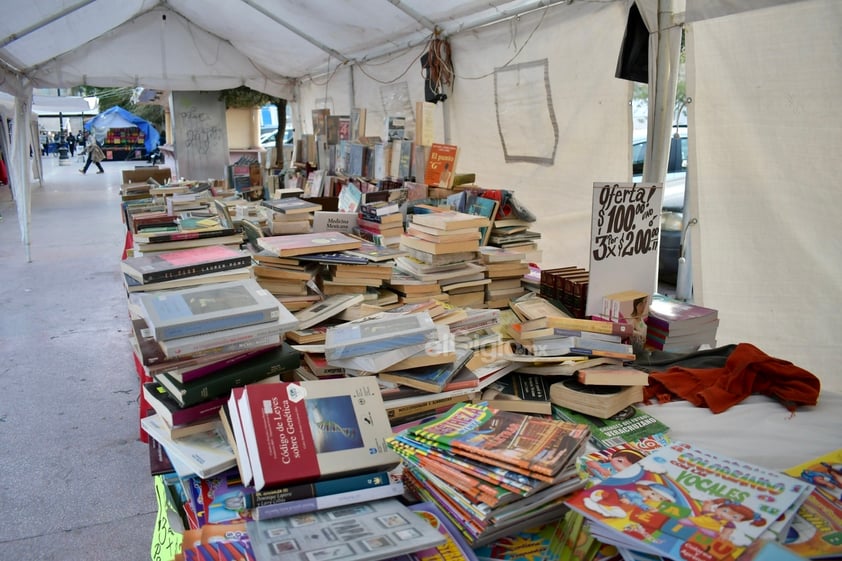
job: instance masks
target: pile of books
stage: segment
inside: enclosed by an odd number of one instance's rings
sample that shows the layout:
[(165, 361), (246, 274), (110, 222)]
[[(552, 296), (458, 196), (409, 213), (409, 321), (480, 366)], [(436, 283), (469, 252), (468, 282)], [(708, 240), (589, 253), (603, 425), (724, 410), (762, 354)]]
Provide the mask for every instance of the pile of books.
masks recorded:
[(507, 308), (510, 300), (522, 296), (526, 291), (521, 279), (529, 272), (529, 265), (524, 260), (526, 256), (524, 251), (510, 250), (492, 246), (482, 246), (479, 250), (480, 257), (486, 268), (486, 277), (490, 281), (485, 287), (485, 305), (490, 308)]
[(252, 277), (252, 258), (248, 253), (227, 245), (209, 245), (203, 247), (166, 251), (126, 257), (120, 262), (124, 285), (128, 293), (163, 290), (215, 283), (248, 279)]
[(404, 484), (417, 498), (435, 503), (460, 530), (472, 547), (486, 544), (498, 538), (560, 517), (564, 511), (560, 507), (570, 494), (584, 486), (584, 481), (576, 475), (575, 463), (589, 437), (586, 426), (517, 413), (495, 410), (481, 404), (459, 404), (440, 416), (405, 429), (388, 442), (404, 459)]
[(649, 314), (645, 322), (647, 327), (646, 344), (651, 348), (668, 352), (683, 353), (696, 351), (700, 346), (707, 345), (712, 348), (716, 346), (716, 334), (719, 323), (718, 310), (680, 301), (661, 295), (655, 295), (649, 307)]
[(323, 209), (320, 204), (295, 197), (285, 197), (276, 199), (260, 201), (260, 204), (271, 212), (270, 232), (274, 235), (299, 234), (310, 233), (314, 212)]
[[(295, 317), (253, 280), (253, 279), (134, 294), (129, 302), (133, 331), (131, 340), (138, 364), (142, 366), (144, 384), (144, 401), (155, 410), (156, 416), (142, 419), (149, 434), (158, 439), (193, 433), (197, 427), (186, 426), (206, 420), (216, 414), (231, 387), (279, 375), (298, 366), (298, 354), (282, 347), (282, 339), (285, 332), (298, 326)], [(218, 469), (224, 469), (224, 465), (198, 462), (197, 467), (204, 473)], [(141, 416), (147, 412), (142, 403)]]

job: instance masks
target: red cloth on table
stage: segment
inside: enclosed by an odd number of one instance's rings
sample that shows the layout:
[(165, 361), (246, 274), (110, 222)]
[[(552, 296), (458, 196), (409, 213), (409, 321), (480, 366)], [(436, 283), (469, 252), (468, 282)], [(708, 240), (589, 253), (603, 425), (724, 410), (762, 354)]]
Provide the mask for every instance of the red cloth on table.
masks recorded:
[(746, 343), (739, 343), (728, 358), (723, 368), (687, 368), (675, 366), (665, 371), (650, 373), (649, 386), (644, 387), (644, 400), (655, 398), (661, 403), (671, 401), (674, 397), (686, 400), (699, 407), (706, 406), (714, 413), (720, 413), (755, 393), (769, 396), (777, 399), (792, 412), (800, 405), (817, 405), (821, 382), (815, 375), (785, 360), (769, 356), (753, 345)]

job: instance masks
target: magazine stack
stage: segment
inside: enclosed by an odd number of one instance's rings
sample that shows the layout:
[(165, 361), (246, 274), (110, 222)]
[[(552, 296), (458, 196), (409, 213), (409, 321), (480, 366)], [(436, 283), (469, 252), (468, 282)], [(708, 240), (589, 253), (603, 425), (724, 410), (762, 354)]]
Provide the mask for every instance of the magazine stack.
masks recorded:
[(443, 414), (399, 432), (388, 442), (404, 459), (404, 483), (407, 490), (421, 500), (435, 503), (463, 534), (471, 548), (486, 544), (504, 536), (563, 516), (563, 501), (586, 483), (576, 475), (575, 464), (588, 438), (589, 432), (586, 426), (513, 412), (496, 410), (481, 404), (460, 403)]

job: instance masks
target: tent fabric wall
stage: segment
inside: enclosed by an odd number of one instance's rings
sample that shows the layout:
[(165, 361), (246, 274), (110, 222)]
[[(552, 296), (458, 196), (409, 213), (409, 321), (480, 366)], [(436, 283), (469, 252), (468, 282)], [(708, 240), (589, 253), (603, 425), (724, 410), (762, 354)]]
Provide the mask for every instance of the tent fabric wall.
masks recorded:
[(842, 242), (833, 228), (839, 223), (839, 179), (842, 175), (842, 106), (837, 99), (842, 87), (842, 44), (839, 39), (842, 5), (834, 0), (809, 1), (695, 23), (688, 27), (687, 54), (687, 94), (694, 101), (689, 105), (690, 143), (689, 203), (700, 224), (689, 229), (696, 301), (720, 310), (719, 343), (751, 342), (769, 354), (790, 361), (818, 375), (827, 389), (842, 390), (838, 366), (841, 349), (838, 306), (842, 305)]
[[(434, 105), (434, 141), (453, 143), (462, 147), (456, 172), (475, 172), (478, 186), (514, 190), (521, 201), (539, 218), (533, 228), (541, 233), (542, 263), (546, 266), (576, 265), (588, 268), (590, 220), (593, 181), (630, 181), (629, 159), (631, 131), (629, 108), (631, 83), (613, 77), (627, 10), (622, 3), (575, 3), (558, 9), (534, 12), (504, 25), (490, 26), (451, 39), (456, 80), (448, 101)], [(505, 163), (496, 121), (494, 71), (510, 61), (516, 63), (548, 58), (552, 101), (559, 129), (559, 142), (553, 166), (525, 162)], [(327, 99), (332, 114), (347, 114), (352, 104), (348, 94), (353, 84), (353, 104), (367, 109), (367, 135), (385, 136), (384, 100), (396, 87), (382, 83), (394, 80), (403, 81), (410, 97), (407, 109), (414, 112), (415, 101), (423, 101), (423, 80), (419, 59), (423, 47), (395, 56), (363, 74), (355, 70), (352, 82), (348, 71), (341, 70), (328, 80), (303, 82), (298, 101), (304, 132), (312, 132), (311, 111)], [(445, 104), (450, 115), (450, 138), (445, 137), (444, 121)]]

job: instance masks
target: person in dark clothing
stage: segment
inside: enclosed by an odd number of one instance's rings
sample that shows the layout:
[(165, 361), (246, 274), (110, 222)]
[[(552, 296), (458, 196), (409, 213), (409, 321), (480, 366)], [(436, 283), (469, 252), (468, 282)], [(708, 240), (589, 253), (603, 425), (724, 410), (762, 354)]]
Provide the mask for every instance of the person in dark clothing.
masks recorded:
[(72, 134), (68, 134), (66, 142), (68, 146), (69, 152), (71, 158), (75, 156), (76, 140), (75, 136), (71, 133)]

